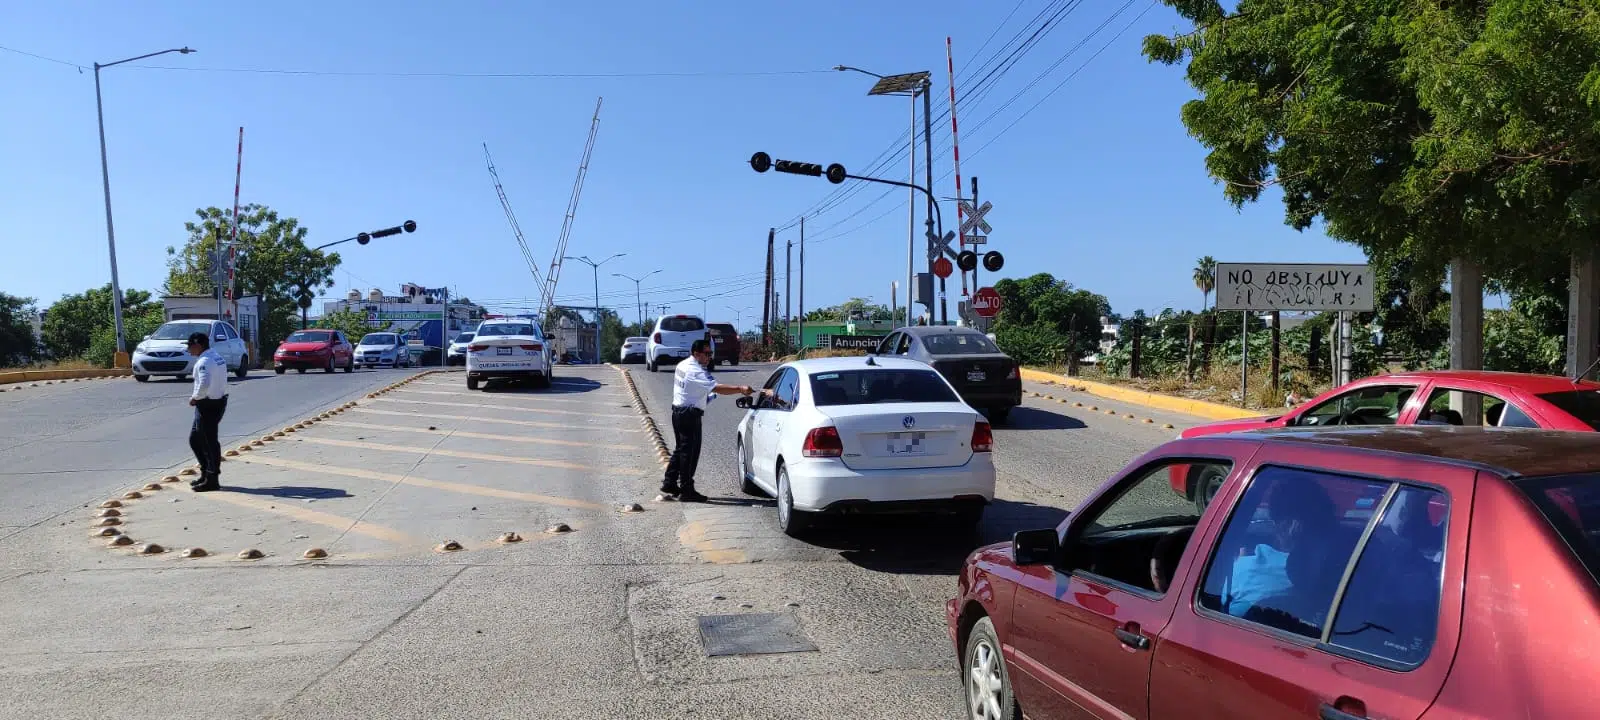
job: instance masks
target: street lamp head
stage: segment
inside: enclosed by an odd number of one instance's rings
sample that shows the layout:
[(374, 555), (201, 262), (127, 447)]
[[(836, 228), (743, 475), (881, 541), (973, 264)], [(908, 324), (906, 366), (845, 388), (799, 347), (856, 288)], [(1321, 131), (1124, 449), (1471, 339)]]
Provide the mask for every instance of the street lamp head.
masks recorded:
[(197, 52), (197, 51), (186, 46), (177, 50), (177, 52), (185, 55)]

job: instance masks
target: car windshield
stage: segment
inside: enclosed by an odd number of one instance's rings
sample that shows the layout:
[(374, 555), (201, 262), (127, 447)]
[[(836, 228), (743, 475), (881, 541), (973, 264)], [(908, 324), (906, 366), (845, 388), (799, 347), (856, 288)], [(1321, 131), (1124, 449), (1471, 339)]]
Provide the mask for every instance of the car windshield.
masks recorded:
[(364, 345), (372, 345), (385, 346), (397, 344), (397, 337), (393, 334), (369, 334), (363, 336), (359, 344)]
[(1516, 486), (1529, 497), (1562, 536), (1596, 581), (1600, 584), (1600, 473), (1581, 474), (1519, 480)]
[(455, 338), (454, 342), (459, 343), (465, 343), (469, 342), (474, 338), (475, 334), (471, 332), (465, 332), (460, 334)]
[(525, 323), (497, 323), (484, 325), (477, 330), (476, 335), (480, 337), (489, 336), (535, 336), (533, 325)]
[(922, 336), (922, 340), (929, 353), (937, 355), (968, 354), (982, 354), (1001, 353), (999, 349), (987, 336), (973, 332), (951, 333), (931, 334)]
[(1555, 393), (1541, 394), (1539, 397), (1600, 432), (1600, 391), (1592, 390), (1574, 390)]
[(330, 341), (331, 333), (327, 332), (299, 331), (291, 334), (284, 342), (295, 343), (325, 343)]
[(668, 317), (662, 319), (660, 323), (660, 330), (667, 332), (688, 332), (699, 331), (705, 329), (705, 325), (699, 318), (691, 317)]
[(163, 325), (152, 335), (150, 339), (163, 340), (186, 340), (193, 333), (206, 334), (209, 329), (209, 323), (169, 323)]
[(958, 398), (941, 376), (932, 370), (888, 369), (873, 370), (869, 369), (818, 373), (810, 376), (812, 395), (816, 406), (828, 406), (907, 402), (918, 403), (959, 402)]

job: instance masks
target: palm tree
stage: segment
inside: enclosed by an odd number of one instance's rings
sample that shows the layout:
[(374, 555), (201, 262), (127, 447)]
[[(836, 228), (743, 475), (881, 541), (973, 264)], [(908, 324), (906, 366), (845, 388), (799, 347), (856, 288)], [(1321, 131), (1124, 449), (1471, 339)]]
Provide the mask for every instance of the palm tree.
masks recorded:
[(1208, 255), (1198, 259), (1197, 264), (1193, 271), (1193, 279), (1196, 287), (1202, 290), (1203, 296), (1203, 312), (1208, 309), (1209, 301), (1209, 295), (1215, 287), (1215, 272), (1216, 262), (1213, 257)]

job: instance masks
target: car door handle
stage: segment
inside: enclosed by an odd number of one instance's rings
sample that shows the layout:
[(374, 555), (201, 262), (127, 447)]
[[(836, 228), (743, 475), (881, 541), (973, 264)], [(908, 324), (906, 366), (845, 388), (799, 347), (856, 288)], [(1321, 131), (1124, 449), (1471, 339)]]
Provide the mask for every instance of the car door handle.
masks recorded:
[(1123, 628), (1117, 628), (1113, 632), (1119, 640), (1126, 646), (1136, 650), (1148, 650), (1150, 646), (1150, 639), (1136, 631)]
[(1366, 720), (1367, 717), (1365, 713), (1359, 714), (1354, 714), (1339, 709), (1331, 704), (1324, 703), (1320, 707), (1319, 716), (1320, 720)]

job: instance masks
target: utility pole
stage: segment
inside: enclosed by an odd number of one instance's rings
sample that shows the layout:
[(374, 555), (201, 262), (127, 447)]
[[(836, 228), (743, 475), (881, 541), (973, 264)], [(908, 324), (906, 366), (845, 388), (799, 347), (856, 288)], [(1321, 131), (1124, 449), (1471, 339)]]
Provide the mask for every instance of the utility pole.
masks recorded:
[[(933, 180), (933, 154), (931, 134), (931, 81), (925, 79), (923, 86), (923, 110), (926, 187), (928, 191), (926, 222), (928, 241), (928, 249), (932, 249), (933, 241), (935, 237), (935, 217), (940, 218), (938, 232), (942, 234), (942, 216), (938, 213), (932, 196)], [(944, 297), (944, 280), (940, 278), (941, 309), (945, 322), (949, 322)], [(952, 79), (952, 137), (954, 141), (955, 119), (954, 115), (953, 78)], [(934, 258), (930, 256), (928, 260), (929, 273), (931, 274)], [(955, 167), (959, 191), (959, 164)], [(911, 303), (908, 301), (908, 325)], [(908, 286), (908, 300), (912, 291)], [(957, 229), (959, 235), (959, 223)]]
[(784, 310), (784, 332), (786, 340), (790, 337), (792, 317), (792, 289), (791, 285), (792, 275), (792, 269), (793, 241), (786, 241), (785, 288), (783, 296)]
[[(981, 286), (978, 279), (978, 270), (981, 265), (981, 256), (984, 254), (979, 250), (979, 246), (974, 246), (973, 252), (980, 257), (980, 262), (974, 264), (972, 272), (972, 287), (975, 292)], [(975, 209), (979, 207), (978, 190), (978, 177), (975, 175), (971, 177), (972, 201), (972, 205)], [(987, 331), (987, 321), (984, 321), (983, 331)]]
[(800, 219), (800, 246), (798, 292), (798, 339), (797, 348), (804, 348), (804, 275), (805, 253), (805, 219), (803, 215)]
[(775, 228), (769, 228), (765, 268), (765, 287), (763, 309), (763, 323), (762, 327), (763, 339), (763, 345), (770, 344), (771, 312), (773, 304), (771, 300), (773, 292), (773, 257)]

